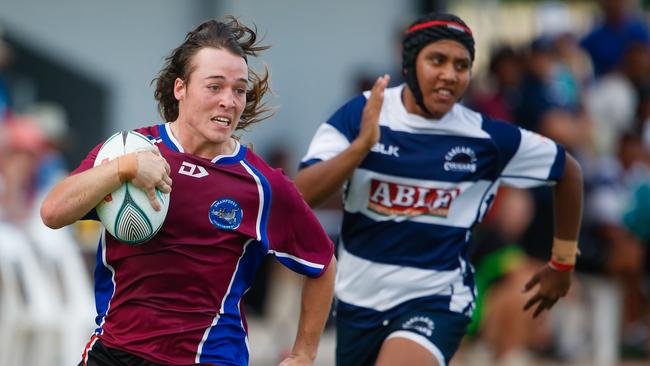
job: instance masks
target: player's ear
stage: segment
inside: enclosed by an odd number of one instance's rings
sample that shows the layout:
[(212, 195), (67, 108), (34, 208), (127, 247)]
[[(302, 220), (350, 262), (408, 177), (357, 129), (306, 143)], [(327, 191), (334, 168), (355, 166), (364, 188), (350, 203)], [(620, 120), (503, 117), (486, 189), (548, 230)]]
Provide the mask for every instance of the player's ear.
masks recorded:
[(174, 95), (177, 100), (181, 101), (184, 97), (185, 92), (186, 88), (186, 84), (182, 79), (178, 78), (176, 78), (174, 82)]

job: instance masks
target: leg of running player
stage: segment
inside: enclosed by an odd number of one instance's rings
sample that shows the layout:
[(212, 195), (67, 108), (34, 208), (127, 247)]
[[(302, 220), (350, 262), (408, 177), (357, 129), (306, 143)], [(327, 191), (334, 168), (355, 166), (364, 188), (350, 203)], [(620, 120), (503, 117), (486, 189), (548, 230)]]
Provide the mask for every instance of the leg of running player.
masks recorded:
[(412, 340), (400, 337), (390, 337), (384, 341), (380, 350), (378, 358), (375, 366), (390, 366), (403, 365), (426, 366), (442, 366), (428, 349)]

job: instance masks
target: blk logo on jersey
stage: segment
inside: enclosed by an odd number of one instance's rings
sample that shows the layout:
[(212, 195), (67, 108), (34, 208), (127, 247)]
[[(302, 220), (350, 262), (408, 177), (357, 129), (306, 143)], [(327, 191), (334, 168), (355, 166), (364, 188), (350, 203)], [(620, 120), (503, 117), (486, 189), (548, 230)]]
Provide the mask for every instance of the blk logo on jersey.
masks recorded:
[(371, 149), (372, 152), (380, 153), (380, 154), (392, 156), (397, 157), (399, 157), (399, 146), (391, 145), (384, 145), (383, 143), (377, 142)]
[(473, 173), (476, 172), (477, 167), (476, 163), (477, 159), (474, 150), (468, 147), (462, 146), (456, 146), (446, 153), (445, 157), (445, 161), (443, 167), (445, 171), (464, 172), (469, 172)]
[(208, 175), (207, 171), (204, 167), (200, 166), (190, 163), (183, 161), (178, 173), (181, 174), (197, 178), (201, 178)]
[(238, 228), (241, 223), (243, 215), (243, 212), (238, 202), (230, 199), (221, 199), (216, 201), (210, 206), (209, 217), (210, 222), (215, 226), (222, 229), (231, 230)]
[(460, 189), (456, 188), (448, 189), (443, 189), (406, 185), (372, 179), (368, 205), (368, 209), (380, 214), (387, 215), (401, 215), (406, 216), (429, 215), (443, 217), (447, 217), (453, 200), (459, 195)]

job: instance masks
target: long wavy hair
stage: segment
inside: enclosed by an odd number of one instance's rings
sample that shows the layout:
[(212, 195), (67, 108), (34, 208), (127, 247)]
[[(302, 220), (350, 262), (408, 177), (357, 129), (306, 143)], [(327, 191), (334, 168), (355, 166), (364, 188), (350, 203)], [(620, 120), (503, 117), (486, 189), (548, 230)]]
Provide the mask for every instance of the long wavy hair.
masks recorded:
[[(174, 84), (177, 77), (188, 83), (191, 72), (191, 61), (195, 54), (204, 48), (211, 48), (224, 49), (242, 57), (247, 61), (247, 56), (258, 56), (260, 52), (270, 48), (270, 45), (257, 45), (257, 27), (250, 28), (242, 24), (234, 17), (228, 16), (225, 21), (211, 20), (205, 21), (187, 34), (183, 43), (172, 51), (170, 55), (165, 59), (165, 65), (156, 78), (151, 82), (156, 84), (154, 95), (158, 103), (158, 109), (161, 116), (167, 121), (174, 121), (178, 118), (179, 108), (179, 103), (174, 94)], [(263, 73), (259, 74), (249, 68), (248, 77), (249, 88), (246, 93), (246, 104), (236, 130), (242, 130), (255, 123), (261, 122), (272, 115), (272, 110), (263, 99), (264, 95), (270, 90), (268, 68), (264, 67)]]

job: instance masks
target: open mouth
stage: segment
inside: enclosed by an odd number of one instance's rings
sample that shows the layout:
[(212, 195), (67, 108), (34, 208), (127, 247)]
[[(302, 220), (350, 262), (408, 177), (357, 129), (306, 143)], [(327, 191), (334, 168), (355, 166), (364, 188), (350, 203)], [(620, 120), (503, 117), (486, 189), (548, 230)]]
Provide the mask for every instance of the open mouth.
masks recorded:
[(225, 127), (229, 127), (231, 124), (231, 119), (227, 117), (217, 116), (216, 116), (209, 119), (213, 122), (217, 123), (217, 124)]
[(435, 94), (443, 98), (451, 98), (453, 95), (452, 91), (448, 89), (444, 88), (434, 90)]

